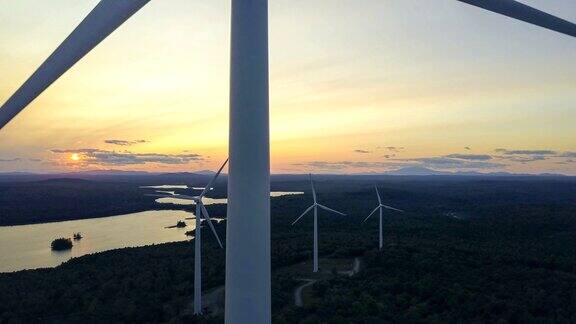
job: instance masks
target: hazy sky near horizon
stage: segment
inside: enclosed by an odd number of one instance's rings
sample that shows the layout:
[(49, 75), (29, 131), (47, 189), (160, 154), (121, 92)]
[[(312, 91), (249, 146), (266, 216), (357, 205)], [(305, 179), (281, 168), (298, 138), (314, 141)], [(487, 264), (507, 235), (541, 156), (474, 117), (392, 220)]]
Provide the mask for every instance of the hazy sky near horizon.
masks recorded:
[[(271, 0), (270, 11), (271, 127), (273, 172), (379, 172), (411, 165), (445, 171), (468, 171), (555, 172), (576, 175), (576, 39), (449, 0)], [(215, 168), (227, 157), (230, 0), (153, 0), (46, 91), (0, 133), (0, 171), (68, 171), (88, 169), (110, 169), (164, 171), (188, 171)], [(0, 0), (0, 103), (5, 102), (99, 1), (93, 0)], [(521, 0), (523, 2), (571, 21), (576, 21), (576, 2), (572, 0)]]

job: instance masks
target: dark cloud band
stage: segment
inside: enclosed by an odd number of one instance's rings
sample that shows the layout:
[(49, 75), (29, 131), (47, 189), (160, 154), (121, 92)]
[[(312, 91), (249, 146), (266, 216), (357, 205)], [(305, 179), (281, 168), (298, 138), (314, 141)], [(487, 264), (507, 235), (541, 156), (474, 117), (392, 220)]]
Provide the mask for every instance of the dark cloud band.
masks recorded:
[(202, 161), (203, 157), (198, 154), (173, 154), (151, 153), (133, 153), (128, 151), (120, 152), (89, 148), (87, 149), (57, 149), (51, 150), (52, 153), (59, 154), (79, 154), (81, 163), (88, 165), (134, 165), (151, 163), (162, 164), (169, 164), (173, 165), (178, 164), (185, 164), (193, 162)]

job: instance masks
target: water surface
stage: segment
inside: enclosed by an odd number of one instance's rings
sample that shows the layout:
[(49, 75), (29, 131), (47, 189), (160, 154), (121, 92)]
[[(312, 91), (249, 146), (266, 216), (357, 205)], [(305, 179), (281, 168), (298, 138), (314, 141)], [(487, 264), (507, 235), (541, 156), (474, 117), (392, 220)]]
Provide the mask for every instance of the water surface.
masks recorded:
[[(74, 257), (120, 248), (141, 246), (187, 240), (186, 231), (195, 229), (195, 221), (190, 218), (195, 216), (190, 212), (171, 210), (162, 210), (158, 211), (147, 211), (108, 217), (38, 224), (0, 227), (0, 272), (9, 272), (21, 270), (56, 266)], [(62, 237), (71, 238), (77, 232), (82, 233), (83, 239), (78, 241), (73, 241), (74, 245), (71, 250), (62, 252), (51, 251), (50, 244), (54, 239)], [(161, 186), (148, 186), (160, 193), (174, 194), (170, 189), (187, 189), (187, 185), (163, 185)], [(192, 201), (174, 198), (159, 198), (157, 202), (184, 205), (191, 205)], [(227, 204), (227, 199), (217, 199), (204, 197), (204, 205), (221, 204)], [(272, 192), (270, 197), (275, 197), (298, 194), (303, 192)], [(174, 225), (181, 220), (185, 220), (188, 225), (184, 228), (166, 228)]]
[[(161, 203), (169, 203), (179, 205), (194, 205), (194, 202), (190, 200), (168, 197), (166, 198), (160, 198), (155, 201)], [(227, 198), (214, 198), (204, 197), (203, 200), (204, 205), (223, 204), (227, 204)], [(278, 197), (290, 195), (296, 195), (303, 194), (303, 192), (282, 192), (279, 191), (275, 192), (271, 192), (270, 195), (272, 197)], [(156, 191), (161, 192), (167, 193), (169, 192), (163, 191)]]
[[(148, 211), (108, 217), (39, 224), (0, 227), (0, 272), (8, 272), (26, 269), (30, 269), (56, 266), (72, 258), (88, 254), (126, 247), (133, 247), (187, 240), (185, 232), (195, 228), (195, 221), (186, 219), (187, 227), (165, 229), (178, 221), (194, 215), (185, 211), (163, 210), (160, 211)], [(72, 250), (61, 252), (53, 252), (49, 246), (53, 239), (61, 237), (70, 237), (77, 232), (82, 233), (83, 239), (79, 241), (73, 241), (74, 245)]]

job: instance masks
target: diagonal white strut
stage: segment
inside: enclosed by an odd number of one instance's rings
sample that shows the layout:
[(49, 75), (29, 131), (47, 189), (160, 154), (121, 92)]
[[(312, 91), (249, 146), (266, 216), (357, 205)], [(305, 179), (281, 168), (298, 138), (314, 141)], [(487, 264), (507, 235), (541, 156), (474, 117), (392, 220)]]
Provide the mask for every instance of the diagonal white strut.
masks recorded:
[[(140, 9), (151, 0), (101, 0), (98, 4), (70, 35), (32, 75), (0, 108), (0, 129), (10, 122), (16, 115), (24, 109), (46, 89), (83, 57)], [(458, 0), (458, 1), (551, 30), (571, 36), (576, 37), (576, 24), (552, 15), (514, 0)], [(248, 6), (255, 4), (254, 10), (260, 10), (255, 7), (267, 7), (267, 0), (244, 0)], [(264, 31), (267, 35), (267, 14), (266, 17), (266, 25)], [(233, 7), (237, 0), (233, 0)]]
[(202, 250), (202, 220), (205, 220), (212, 232), (220, 247), (223, 248), (222, 243), (214, 227), (208, 212), (202, 200), (208, 191), (212, 186), (225, 166), (228, 162), (228, 158), (205, 187), (199, 196), (192, 196), (176, 194), (150, 194), (147, 196), (151, 196), (165, 198), (175, 198), (193, 201), (196, 205), (195, 218), (195, 236), (194, 241), (195, 243), (194, 265), (194, 298), (193, 302), (194, 306), (194, 314), (198, 315), (202, 314), (202, 278), (201, 274)]
[(212, 190), (212, 187), (214, 183), (218, 177), (221, 173), (227, 163), (228, 163), (229, 159), (226, 159), (226, 160), (212, 178), (209, 182), (204, 188), (202, 192), (200, 193), (199, 197), (202, 198), (205, 196), (208, 191)]
[(380, 205), (374, 209), (362, 222), (363, 223), (367, 221), (376, 211), (381, 210), (381, 205)]
[(318, 204), (313, 204), (313, 205), (309, 207), (294, 221), (293, 222), (291, 225), (295, 225), (298, 221), (308, 213), (311, 209), (316, 207), (317, 205)]
[(102, 0), (63, 42), (10, 98), (0, 109), (0, 130), (45, 90), (76, 63), (146, 4), (151, 0)]
[(147, 196), (167, 198), (175, 198), (193, 201), (196, 205), (195, 218), (195, 236), (194, 241), (195, 243), (194, 265), (194, 298), (193, 302), (194, 306), (194, 314), (199, 315), (203, 313), (202, 306), (202, 278), (201, 274), (202, 250), (202, 220), (206, 221), (218, 243), (221, 249), (223, 247), (222, 243), (214, 227), (208, 212), (203, 203), (202, 200), (207, 191), (206, 188), (210, 188), (214, 183), (228, 161), (227, 159), (218, 171), (213, 177), (199, 196), (193, 196), (174, 194), (165, 194), (161, 195), (157, 194), (152, 194)]
[(496, 13), (497, 13), (551, 30), (571, 36), (576, 37), (576, 24), (557, 17), (514, 0), (457, 0)]
[(209, 214), (202, 201), (202, 200), (207, 192), (212, 186), (229, 160), (227, 159), (222, 165), (218, 171), (206, 186), (199, 196), (191, 198), (196, 202), (196, 218), (195, 241), (195, 255), (194, 259), (195, 263), (194, 280), (194, 314), (198, 315), (202, 313), (202, 298), (201, 294), (202, 292), (201, 265), (202, 245), (201, 241), (202, 233), (202, 228), (201, 224), (203, 219), (207, 222), (217, 241), (220, 247), (223, 248), (221, 241), (213, 225)]
[(317, 207), (321, 207), (320, 208), (330, 212), (338, 214), (342, 216), (346, 216), (347, 215), (343, 213), (327, 207), (323, 205), (319, 204), (316, 204)]

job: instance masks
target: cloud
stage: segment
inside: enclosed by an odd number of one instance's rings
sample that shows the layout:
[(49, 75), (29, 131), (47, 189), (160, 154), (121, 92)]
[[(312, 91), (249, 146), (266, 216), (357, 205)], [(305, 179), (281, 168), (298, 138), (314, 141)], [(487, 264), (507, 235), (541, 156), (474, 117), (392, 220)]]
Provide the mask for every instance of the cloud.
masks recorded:
[(23, 160), (20, 158), (0, 158), (0, 162), (17, 162)]
[(302, 166), (319, 170), (329, 170), (362, 169), (389, 170), (397, 168), (412, 167), (423, 167), (431, 169), (448, 170), (463, 170), (486, 169), (492, 169), (506, 167), (506, 164), (493, 162), (477, 161), (473, 161), (444, 157), (424, 157), (426, 158), (404, 159), (397, 159), (385, 161), (368, 162), (364, 161), (339, 161), (335, 162), (323, 161), (316, 161), (294, 164), (296, 166)]
[(424, 158), (406, 159), (403, 161), (412, 162), (418, 162), (423, 167), (435, 169), (491, 169), (505, 167), (506, 165), (502, 163), (479, 161), (471, 161), (463, 159), (458, 158), (444, 157), (426, 157)]
[(29, 158), (28, 160), (31, 162), (42, 162), (42, 159), (36, 158)]
[(151, 163), (162, 164), (168, 164), (172, 165), (179, 164), (185, 164), (203, 160), (202, 156), (198, 154), (172, 154), (150, 153), (134, 153), (127, 151), (119, 152), (88, 148), (90, 149), (57, 149), (51, 150), (52, 153), (59, 154), (77, 154), (80, 156), (80, 160), (74, 163), (80, 163), (84, 165), (134, 165)]
[[(396, 158), (396, 154), (385, 154), (381, 156), (382, 161), (313, 161), (305, 163), (299, 163), (293, 165), (324, 171), (337, 171), (344, 172), (362, 169), (378, 172), (388, 171), (400, 168), (413, 167), (418, 167), (441, 171), (470, 171), (493, 170), (501, 170), (513, 165), (513, 163), (521, 163), (523, 164), (532, 162), (558, 159), (562, 159), (559, 164), (576, 163), (576, 152), (572, 151), (560, 152), (548, 149), (540, 149), (528, 150), (499, 148), (494, 151), (500, 154), (495, 155), (485, 154), (457, 153), (440, 156), (435, 156), (415, 158)], [(377, 147), (395, 153), (404, 150), (404, 147), (388, 146), (386, 147)], [(371, 153), (370, 151), (357, 149), (353, 152), (364, 154)], [(467, 146), (465, 149), (471, 152), (471, 148)]]
[[(352, 161), (348, 160), (340, 161), (313, 161), (305, 163), (299, 163), (293, 165), (323, 171), (355, 172), (359, 169), (375, 172), (382, 172), (411, 167), (417, 167), (430, 169), (440, 171), (476, 171), (489, 170), (493, 171), (504, 170), (514, 165), (514, 163), (520, 163), (524, 164), (532, 162), (549, 160), (551, 163), (564, 164), (576, 163), (576, 152), (572, 151), (561, 152), (546, 149), (530, 150), (497, 149), (496, 152), (501, 153), (496, 155), (484, 154), (457, 153), (440, 156), (436, 156), (413, 158), (402, 158), (396, 157), (392, 152), (396, 152), (405, 148), (397, 147), (378, 147), (378, 149), (385, 149), (392, 153), (383, 155), (380, 161)], [(369, 152), (362, 150), (356, 150), (358, 151)]]
[(292, 165), (297, 166), (299, 166), (316, 169), (323, 170), (339, 170), (344, 169), (349, 167), (347, 163), (339, 162), (317, 161), (310, 161), (312, 162), (300, 163), (296, 163)]
[(87, 154), (101, 151), (104, 152), (106, 152), (99, 149), (53, 149), (49, 151), (56, 154), (73, 153), (82, 153)]
[(570, 154), (575, 152), (566, 152), (562, 154), (554, 150), (545, 149), (533, 150), (512, 150), (500, 148), (494, 151), (503, 155), (497, 156), (497, 158), (513, 162), (524, 163), (522, 164), (538, 161), (542, 161), (547, 160), (552, 158), (565, 157), (570, 157)]
[(134, 141), (125, 140), (109, 139), (104, 141), (105, 143), (114, 145), (123, 146), (130, 146), (138, 144), (147, 143), (150, 141), (144, 140), (132, 140)]
[(572, 158), (576, 158), (576, 152), (564, 152), (560, 154), (559, 157)]
[(498, 156), (499, 159), (507, 160), (508, 161), (522, 163), (526, 163), (538, 161), (543, 161), (548, 159), (550, 157), (539, 155), (530, 155), (524, 156), (513, 155), (509, 156)]
[(403, 163), (377, 162), (348, 161), (339, 161), (335, 162), (323, 161), (313, 161), (305, 163), (297, 163), (292, 165), (298, 166), (302, 166), (320, 170), (341, 170), (349, 168), (371, 168), (380, 169), (385, 168), (396, 167), (399, 165), (404, 165)]
[(477, 161), (487, 161), (492, 159), (492, 156), (488, 155), (468, 154), (450, 154), (443, 157), (450, 158)]
[(505, 155), (536, 155), (540, 156), (549, 155), (549, 156), (558, 154), (558, 152), (551, 150), (511, 150), (500, 148), (494, 151)]
[(385, 149), (392, 152), (399, 152), (405, 150), (405, 147), (388, 146), (384, 147), (379, 147), (377, 148)]
[(470, 151), (471, 149), (471, 147), (467, 146), (465, 147), (464, 148), (464, 149)]

